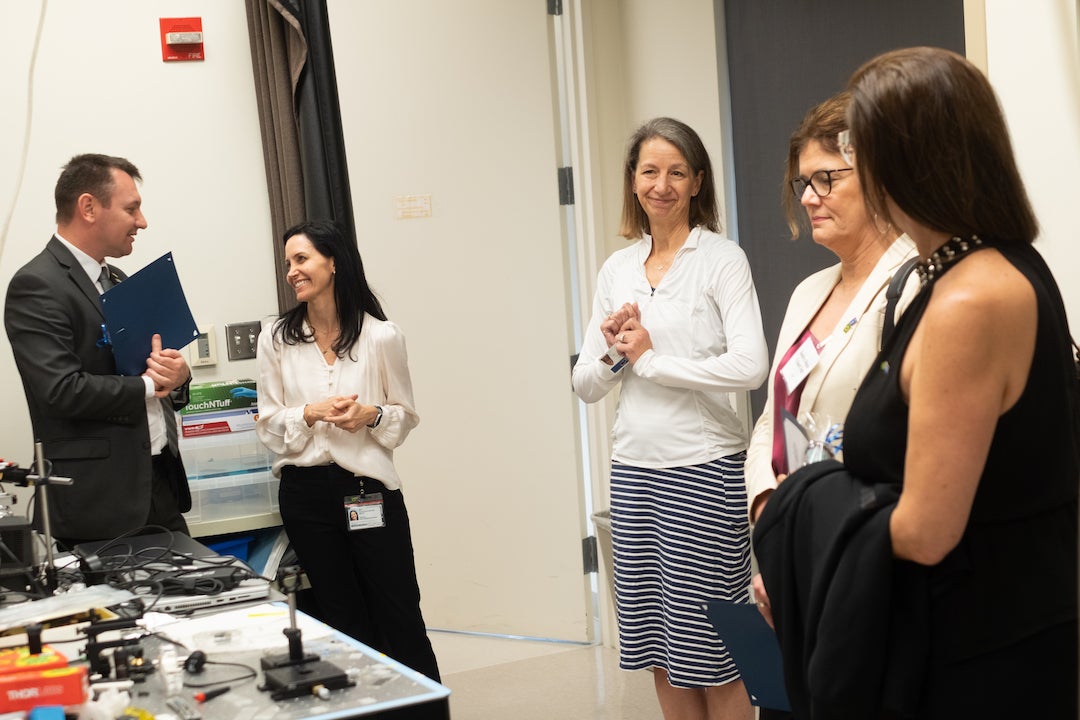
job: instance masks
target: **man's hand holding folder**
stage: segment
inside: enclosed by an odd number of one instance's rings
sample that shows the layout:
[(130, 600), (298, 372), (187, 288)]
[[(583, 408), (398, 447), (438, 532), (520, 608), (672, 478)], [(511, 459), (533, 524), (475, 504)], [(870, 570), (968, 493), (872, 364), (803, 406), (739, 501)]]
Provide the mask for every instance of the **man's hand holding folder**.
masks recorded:
[(151, 353), (146, 362), (147, 367), (145, 375), (153, 381), (155, 390), (155, 396), (160, 398), (165, 397), (174, 389), (183, 385), (190, 375), (187, 363), (177, 349), (163, 348), (160, 334), (155, 333), (152, 337), (151, 344)]

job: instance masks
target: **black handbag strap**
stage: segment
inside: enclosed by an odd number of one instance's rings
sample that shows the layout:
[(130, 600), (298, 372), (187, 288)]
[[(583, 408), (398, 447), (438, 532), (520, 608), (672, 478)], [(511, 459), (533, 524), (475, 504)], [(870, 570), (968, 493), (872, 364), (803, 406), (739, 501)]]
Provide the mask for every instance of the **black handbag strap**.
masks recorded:
[(880, 346), (884, 348), (895, 327), (895, 320), (896, 308), (908, 279), (919, 261), (919, 257), (913, 257), (904, 262), (893, 276), (886, 291), (886, 306)]

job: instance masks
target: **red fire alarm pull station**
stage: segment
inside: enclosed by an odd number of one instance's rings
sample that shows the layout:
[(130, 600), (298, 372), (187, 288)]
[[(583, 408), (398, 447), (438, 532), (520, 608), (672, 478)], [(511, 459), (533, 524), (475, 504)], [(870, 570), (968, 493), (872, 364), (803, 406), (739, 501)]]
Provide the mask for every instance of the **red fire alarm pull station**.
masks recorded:
[(160, 18), (159, 20), (163, 61), (204, 61), (204, 52), (202, 26), (201, 18), (193, 17), (191, 18)]

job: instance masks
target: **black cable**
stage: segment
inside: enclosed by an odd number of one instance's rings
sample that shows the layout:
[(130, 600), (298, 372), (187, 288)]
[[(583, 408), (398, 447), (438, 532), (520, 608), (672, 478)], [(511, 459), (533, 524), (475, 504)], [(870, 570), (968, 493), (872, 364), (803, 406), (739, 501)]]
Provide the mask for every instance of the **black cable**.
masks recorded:
[[(94, 550), (102, 581), (115, 588), (136, 593), (144, 602), (145, 611), (150, 611), (164, 595), (217, 595), (238, 586), (243, 581), (262, 577), (250, 569), (238, 563), (232, 556), (200, 556), (175, 549), (175, 534), (167, 528), (157, 525), (148, 525), (122, 534)], [(168, 539), (159, 546), (136, 549), (124, 545), (124, 541), (148, 530), (159, 531), (168, 535)]]
[(175, 646), (186, 652), (190, 652), (188, 647), (183, 643), (173, 639), (168, 636), (158, 632), (148, 632), (141, 637), (152, 637), (158, 640)]
[[(159, 525), (145, 525), (145, 526), (128, 531), (110, 540), (96, 550), (96, 554), (101, 555), (105, 555), (107, 550), (119, 545), (121, 541), (135, 536), (142, 535), (144, 530), (153, 529), (160, 530), (169, 535), (169, 548), (165, 548), (167, 553), (173, 544), (174, 533), (169, 529)], [(125, 555), (132, 556), (134, 553), (133, 548)]]
[[(137, 595), (133, 602), (138, 603), (141, 607), (140, 614), (143, 612), (151, 611), (156, 604), (165, 594), (164, 589), (159, 580), (146, 578), (133, 580), (127, 582), (112, 584), (111, 582), (109, 586), (123, 590), (127, 590)], [(146, 593), (138, 593), (137, 590), (144, 587), (151, 589)], [(152, 598), (151, 602), (147, 603), (147, 598)]]
[(166, 595), (217, 595), (227, 589), (226, 583), (217, 578), (210, 578), (204, 577), (185, 580), (177, 577), (170, 577), (160, 580)]
[(213, 665), (225, 667), (237, 667), (244, 668), (248, 673), (234, 678), (208, 681), (201, 683), (193, 683), (186, 680), (182, 683), (186, 687), (195, 689), (209, 687), (220, 684), (241, 682), (253, 679), (257, 677), (257, 670), (247, 665), (242, 663), (210, 661), (206, 661), (207, 666)]

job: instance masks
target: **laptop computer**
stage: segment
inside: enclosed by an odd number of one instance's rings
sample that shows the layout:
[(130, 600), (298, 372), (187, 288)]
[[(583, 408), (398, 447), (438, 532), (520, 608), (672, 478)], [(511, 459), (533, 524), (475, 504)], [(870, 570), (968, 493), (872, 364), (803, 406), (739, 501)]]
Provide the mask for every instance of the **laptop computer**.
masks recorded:
[(123, 537), (108, 540), (82, 543), (74, 547), (74, 554), (83, 557), (94, 555), (101, 556), (131, 556), (146, 560), (155, 559), (172, 559), (176, 557), (188, 557), (201, 558), (218, 556), (217, 552), (185, 534), (164, 532)]
[[(177, 613), (232, 605), (239, 603), (265, 600), (270, 594), (270, 581), (258, 576), (248, 565), (233, 557), (222, 555), (184, 534), (166, 532), (85, 543), (76, 546), (74, 553), (88, 565), (90, 558), (96, 557), (101, 569), (97, 571), (104, 580), (111, 573), (133, 573), (137, 568), (139, 577), (149, 580), (136, 589), (136, 593), (149, 605), (148, 610), (156, 612)], [(151, 579), (160, 582), (160, 586), (153, 586)], [(157, 587), (164, 590), (159, 596)]]
[[(251, 576), (242, 580), (234, 587), (210, 594), (164, 594), (153, 603), (149, 610), (156, 612), (173, 613), (180, 613), (211, 608), (217, 608), (241, 603), (266, 600), (270, 592), (270, 583), (264, 578)], [(250, 568), (235, 558), (233, 563), (228, 567), (250, 572)], [(220, 566), (214, 570), (221, 570)]]

